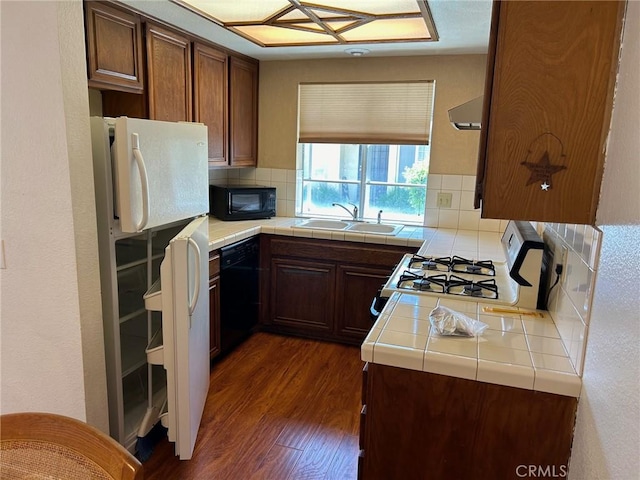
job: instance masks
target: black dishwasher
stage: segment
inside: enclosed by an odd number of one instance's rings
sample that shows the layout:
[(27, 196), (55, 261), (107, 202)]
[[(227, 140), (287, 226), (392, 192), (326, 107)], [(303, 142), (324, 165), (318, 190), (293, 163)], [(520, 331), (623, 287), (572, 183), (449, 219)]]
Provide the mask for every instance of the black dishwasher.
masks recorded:
[(222, 354), (227, 353), (250, 335), (258, 320), (259, 282), (259, 240), (257, 236), (221, 248), (220, 287), (221, 298), (220, 303), (221, 321), (220, 337)]

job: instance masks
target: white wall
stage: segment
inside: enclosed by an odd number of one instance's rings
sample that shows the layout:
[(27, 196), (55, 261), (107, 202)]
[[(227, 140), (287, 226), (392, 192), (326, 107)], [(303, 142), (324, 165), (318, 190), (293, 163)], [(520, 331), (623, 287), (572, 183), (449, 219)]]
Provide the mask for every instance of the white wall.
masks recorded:
[(265, 168), (295, 169), (297, 161), (298, 85), (303, 82), (411, 81), (416, 80), (435, 80), (435, 97), (429, 167), (430, 173), (455, 175), (475, 175), (480, 135), (478, 131), (459, 131), (450, 126), (448, 110), (482, 94), (484, 90), (486, 55), (426, 55), (411, 57), (394, 57), (342, 58), (261, 62), (259, 76), (258, 166)]
[(600, 199), (596, 216), (598, 225), (625, 224), (640, 224), (640, 94), (637, 89), (640, 84), (640, 1), (630, 0), (627, 6), (622, 48), (622, 54), (618, 76), (618, 81), (612, 120), (612, 124), (607, 151)]
[(87, 98), (82, 3), (76, 0), (72, 2), (1, 2), (2, 170), (2, 237), (5, 243), (7, 269), (1, 271), (0, 284), (2, 292), (1, 319), (1, 412), (44, 411), (60, 413), (86, 421), (107, 430), (106, 389), (97, 254), (97, 246)]
[(639, 176), (640, 100), (640, 2), (633, 0), (628, 3), (619, 81), (613, 116), (612, 128), (605, 169), (599, 220), (610, 224), (600, 225), (603, 232), (601, 252), (588, 336), (582, 394), (580, 399), (569, 476), (576, 480), (602, 479), (635, 480), (640, 473), (640, 299), (637, 282), (640, 277), (640, 257), (638, 250), (640, 235), (640, 180)]

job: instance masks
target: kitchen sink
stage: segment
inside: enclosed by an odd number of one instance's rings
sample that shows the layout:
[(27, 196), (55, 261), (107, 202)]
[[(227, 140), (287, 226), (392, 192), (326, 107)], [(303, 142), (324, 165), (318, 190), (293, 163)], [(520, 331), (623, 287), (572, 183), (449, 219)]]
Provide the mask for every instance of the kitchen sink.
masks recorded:
[(295, 228), (322, 229), (334, 230), (338, 230), (338, 231), (347, 229), (351, 224), (345, 221), (338, 220), (322, 219), (308, 219), (301, 223), (293, 226)]
[(381, 224), (365, 222), (353, 222), (339, 220), (321, 219), (309, 219), (292, 226), (294, 228), (313, 229), (356, 232), (367, 234), (395, 236), (403, 227), (403, 225), (391, 224)]
[(362, 223), (354, 223), (346, 229), (349, 231), (352, 231), (365, 233), (369, 234), (386, 235), (395, 236), (403, 227), (403, 225), (389, 224), (385, 224), (369, 223), (366, 222)]

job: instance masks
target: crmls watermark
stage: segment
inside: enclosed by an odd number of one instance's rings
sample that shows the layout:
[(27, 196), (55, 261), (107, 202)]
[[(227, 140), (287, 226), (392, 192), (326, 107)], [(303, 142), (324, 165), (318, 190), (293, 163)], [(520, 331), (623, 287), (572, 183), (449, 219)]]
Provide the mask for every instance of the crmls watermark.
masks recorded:
[(567, 478), (568, 469), (566, 465), (517, 465), (515, 472), (518, 478)]

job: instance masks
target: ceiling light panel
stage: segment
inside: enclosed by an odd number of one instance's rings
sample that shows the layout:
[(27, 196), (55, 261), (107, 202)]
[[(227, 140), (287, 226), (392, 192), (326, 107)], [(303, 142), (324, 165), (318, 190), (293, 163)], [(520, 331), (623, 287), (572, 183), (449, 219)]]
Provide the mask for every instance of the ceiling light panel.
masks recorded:
[(267, 19), (275, 13), (291, 6), (291, 3), (287, 0), (185, 0), (177, 3), (182, 3), (189, 5), (206, 14), (220, 23), (251, 22), (261, 22)]
[(334, 8), (348, 10), (354, 10), (360, 12), (365, 12), (378, 15), (385, 14), (420, 13), (420, 9), (416, 0), (332, 0), (315, 1), (313, 0), (308, 3)]
[(323, 33), (316, 33), (292, 29), (285, 29), (262, 25), (246, 26), (233, 27), (231, 30), (236, 32), (249, 39), (254, 39), (257, 43), (265, 45), (274, 46), (305, 45), (312, 44), (338, 44), (339, 42), (334, 38)]
[(303, 0), (170, 0), (211, 20), (261, 46), (295, 46), (319, 44), (346, 44), (357, 43), (433, 41), (438, 39), (426, 0), (312, 0), (308, 2)]
[(429, 40), (429, 34), (423, 19), (407, 19), (377, 20), (354, 29), (345, 32), (341, 35), (349, 42), (368, 42), (391, 41), (400, 38), (406, 41)]

